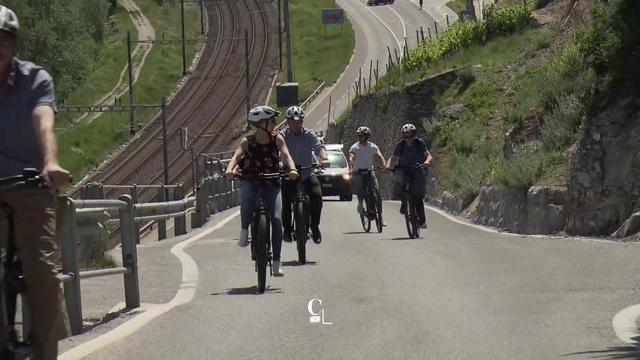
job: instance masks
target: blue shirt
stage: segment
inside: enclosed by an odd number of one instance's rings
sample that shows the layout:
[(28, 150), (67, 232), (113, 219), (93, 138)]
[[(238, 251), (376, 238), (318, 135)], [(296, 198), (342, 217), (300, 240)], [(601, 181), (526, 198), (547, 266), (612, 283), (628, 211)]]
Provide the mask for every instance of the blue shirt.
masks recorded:
[(23, 168), (35, 168), (41, 172), (44, 160), (40, 145), (32, 119), (33, 111), (38, 106), (48, 106), (56, 110), (53, 80), (49, 74), (42, 68), (32, 63), (14, 58), (7, 83), (0, 85), (0, 146), (0, 177), (4, 177), (21, 174)]
[[(300, 133), (296, 135), (287, 127), (280, 132), (284, 139), (290, 154), (296, 166), (306, 167), (311, 166), (314, 162), (314, 154), (319, 157), (321, 149), (325, 148), (316, 133), (311, 130), (302, 128)], [(306, 180), (311, 175), (311, 169), (306, 169), (301, 171), (300, 175), (302, 180)]]

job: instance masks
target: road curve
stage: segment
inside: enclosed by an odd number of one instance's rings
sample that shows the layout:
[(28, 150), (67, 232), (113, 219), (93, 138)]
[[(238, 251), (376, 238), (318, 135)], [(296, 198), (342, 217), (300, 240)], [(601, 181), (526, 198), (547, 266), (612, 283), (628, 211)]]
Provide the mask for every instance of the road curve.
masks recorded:
[[(416, 31), (422, 26), (426, 37), (429, 27), (433, 27), (435, 22), (439, 22), (440, 29), (446, 22), (444, 15), (447, 11), (431, 2), (421, 11), (417, 4), (407, 0), (396, 0), (393, 5), (367, 6), (365, 0), (337, 0), (337, 4), (346, 11), (354, 28), (356, 39), (356, 46), (352, 60), (334, 86), (326, 90), (307, 107), (307, 126), (317, 130), (322, 130), (326, 129), (330, 121), (335, 121), (348, 108), (350, 101), (354, 95), (354, 84), (360, 77), (360, 69), (362, 69), (362, 78), (369, 84), (370, 67), (377, 69), (381, 75), (385, 73), (389, 52), (395, 57), (397, 53), (401, 58), (405, 36), (410, 49), (416, 46)], [(371, 80), (375, 85), (375, 72), (371, 71)], [(453, 16), (449, 14), (451, 21), (453, 21)]]
[[(157, 318), (125, 341), (117, 342), (91, 355), (91, 359), (133, 358), (138, 359), (376, 359), (540, 359), (635, 358), (631, 349), (622, 346), (611, 326), (611, 320), (617, 311), (637, 302), (640, 245), (601, 241), (512, 236), (484, 231), (455, 222), (433, 211), (428, 211), (429, 227), (420, 239), (408, 240), (396, 202), (386, 202), (384, 206), (388, 226), (383, 233), (363, 234), (355, 214), (355, 203), (327, 201), (324, 206), (322, 226), (324, 238), (322, 245), (309, 245), (307, 266), (296, 266), (295, 245), (285, 244), (283, 259), (285, 266), (285, 278), (268, 278), (269, 290), (266, 295), (254, 295), (256, 278), (248, 251), (236, 246), (239, 224), (237, 218), (186, 248), (199, 267), (200, 274), (194, 299)], [(326, 325), (309, 323), (308, 303), (313, 299), (321, 299)], [(313, 310), (318, 314), (321, 305), (315, 300)]]

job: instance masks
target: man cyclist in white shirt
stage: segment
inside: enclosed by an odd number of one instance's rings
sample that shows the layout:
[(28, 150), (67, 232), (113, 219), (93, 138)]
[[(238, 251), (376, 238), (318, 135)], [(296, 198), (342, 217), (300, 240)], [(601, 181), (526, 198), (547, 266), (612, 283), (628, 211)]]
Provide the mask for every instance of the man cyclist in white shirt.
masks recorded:
[[(351, 182), (353, 189), (357, 196), (358, 202), (358, 211), (361, 215), (364, 211), (363, 206), (364, 194), (363, 177), (366, 176), (358, 171), (362, 170), (371, 170), (371, 182), (379, 194), (379, 185), (373, 169), (374, 163), (374, 159), (377, 159), (380, 165), (383, 166), (386, 164), (385, 160), (377, 145), (368, 140), (371, 134), (370, 127), (362, 126), (357, 129), (356, 133), (358, 137), (358, 142), (354, 143), (350, 148), (348, 162), (351, 174), (353, 174)], [(379, 206), (380, 212), (382, 212), (381, 199), (379, 196)]]

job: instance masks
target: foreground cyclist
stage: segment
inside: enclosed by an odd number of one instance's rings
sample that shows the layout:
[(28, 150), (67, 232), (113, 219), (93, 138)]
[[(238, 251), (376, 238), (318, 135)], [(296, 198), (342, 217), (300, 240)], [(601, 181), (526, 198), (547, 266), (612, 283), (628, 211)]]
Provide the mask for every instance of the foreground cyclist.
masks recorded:
[[(43, 68), (16, 57), (17, 41), (19, 26), (17, 17), (13, 11), (0, 5), (0, 126), (3, 130), (0, 134), (0, 178), (21, 174), (23, 168), (35, 168), (40, 171), (48, 189), (26, 190), (8, 193), (0, 193), (0, 202), (13, 208), (15, 242), (23, 267), (26, 285), (26, 302), (33, 319), (33, 330), (34, 360), (57, 359), (58, 341), (66, 335), (60, 304), (60, 286), (57, 277), (55, 227), (55, 196), (51, 193), (68, 182), (71, 175), (58, 164), (56, 142), (53, 128), (56, 105), (52, 78)], [(0, 359), (12, 359), (14, 355), (8, 343), (7, 318), (0, 319)], [(5, 233), (0, 237), (6, 240)]]
[[(353, 175), (351, 181), (353, 189), (357, 196), (358, 201), (357, 210), (361, 215), (364, 211), (363, 206), (364, 194), (363, 179), (364, 175), (358, 172), (362, 170), (371, 170), (370, 177), (374, 187), (379, 191), (379, 186), (374, 170), (373, 172), (374, 159), (378, 160), (383, 167), (386, 163), (384, 157), (375, 143), (368, 141), (371, 134), (370, 127), (362, 126), (357, 129), (356, 133), (359, 141), (350, 146), (348, 163), (350, 171)], [(380, 212), (382, 212), (382, 206), (378, 203)]]
[[(397, 143), (394, 149), (393, 156), (388, 160), (387, 168), (391, 169), (398, 165), (399, 168), (394, 179), (394, 193), (401, 193), (406, 182), (411, 182), (414, 193), (412, 195), (418, 198), (422, 201), (425, 195), (425, 174), (421, 171), (410, 171), (409, 168), (418, 164), (423, 168), (427, 168), (431, 166), (433, 159), (424, 141), (417, 137), (417, 130), (415, 125), (409, 123), (402, 126), (401, 131), (403, 139)], [(418, 215), (420, 226), (426, 229), (426, 220), (423, 206), (418, 206)], [(405, 214), (406, 210), (402, 205), (400, 210), (401, 214)], [(407, 203), (403, 201), (403, 205)]]
[[(255, 127), (255, 133), (244, 137), (230, 160), (225, 175), (231, 179), (241, 172), (245, 180), (240, 184), (241, 206), (241, 230), (238, 244), (242, 247), (248, 246), (248, 229), (253, 217), (253, 213), (257, 203), (258, 183), (251, 180), (251, 175), (280, 173), (279, 161), (281, 155), (284, 162), (288, 164), (291, 170), (289, 174), (289, 179), (295, 179), (299, 176), (291, 158), (284, 140), (279, 134), (273, 134), (279, 112), (268, 106), (258, 106), (251, 110), (248, 117), (249, 125)], [(271, 220), (273, 255), (273, 271), (275, 276), (284, 276), (280, 261), (282, 238), (282, 227), (281, 214), (282, 204), (280, 184), (280, 180), (269, 180), (262, 192), (263, 199), (269, 211), (269, 216)]]
[[(300, 176), (306, 193), (309, 197), (310, 201), (311, 223), (312, 238), (315, 243), (320, 243), (322, 238), (319, 226), (322, 209), (322, 192), (320, 183), (318, 179), (309, 167), (313, 164), (313, 154), (320, 158), (322, 167), (329, 167), (330, 164), (326, 150), (316, 133), (303, 127), (304, 113), (300, 107), (292, 106), (286, 112), (287, 128), (281, 131), (294, 162), (298, 166), (308, 168), (301, 171)], [(295, 182), (291, 181), (283, 181), (283, 210), (282, 217), (284, 228), (284, 240), (288, 242), (292, 241), (291, 235), (292, 231), (291, 204), (297, 192), (297, 187)]]

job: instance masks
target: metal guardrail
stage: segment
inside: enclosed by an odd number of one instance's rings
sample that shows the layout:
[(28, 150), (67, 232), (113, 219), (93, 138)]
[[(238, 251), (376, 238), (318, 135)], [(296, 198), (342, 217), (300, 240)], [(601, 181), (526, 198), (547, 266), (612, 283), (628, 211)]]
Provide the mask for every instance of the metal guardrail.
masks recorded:
[[(82, 192), (84, 196), (99, 197), (105, 188), (117, 188), (134, 191), (130, 194), (122, 195), (116, 200), (110, 199), (83, 199), (75, 200), (68, 197), (59, 197), (58, 206), (62, 214), (62, 223), (58, 233), (62, 243), (62, 272), (57, 276), (63, 283), (66, 304), (72, 335), (82, 333), (82, 301), (80, 280), (95, 277), (117, 275), (123, 275), (126, 308), (135, 308), (140, 306), (140, 296), (137, 259), (137, 244), (139, 240), (137, 222), (155, 220), (158, 224), (158, 240), (166, 239), (166, 220), (174, 218), (175, 224), (174, 230), (176, 236), (187, 234), (186, 216), (191, 215), (191, 228), (201, 227), (207, 220), (211, 214), (239, 205), (239, 192), (235, 182), (223, 177), (226, 160), (207, 155), (205, 159), (206, 175), (200, 179), (194, 196), (185, 196), (183, 184), (164, 186), (160, 185), (130, 186), (91, 184), (86, 185)], [(80, 246), (83, 235), (92, 235), (95, 224), (119, 224), (122, 253), (122, 267), (85, 271), (80, 271)], [(158, 188), (161, 201), (173, 189), (173, 200), (148, 203), (135, 203), (137, 190), (141, 188)]]
[(325, 86), (325, 81), (321, 81), (321, 82), (314, 92), (302, 103), (300, 105), (303, 109), (306, 108), (307, 105), (317, 97), (324, 88)]

